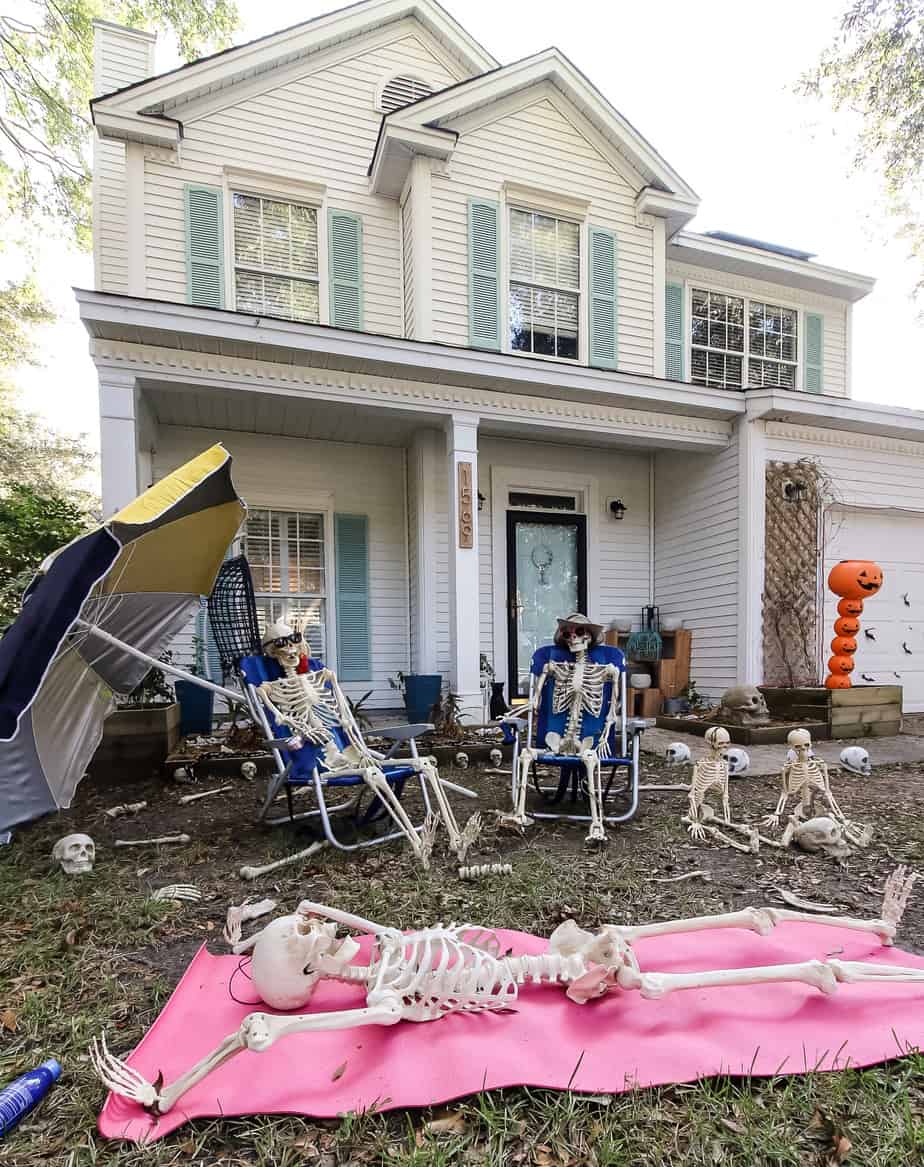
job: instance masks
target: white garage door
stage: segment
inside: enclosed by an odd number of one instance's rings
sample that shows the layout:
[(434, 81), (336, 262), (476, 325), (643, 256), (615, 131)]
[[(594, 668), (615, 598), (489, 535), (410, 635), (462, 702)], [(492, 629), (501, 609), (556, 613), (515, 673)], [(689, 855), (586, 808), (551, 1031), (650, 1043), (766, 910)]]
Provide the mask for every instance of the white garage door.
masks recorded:
[[(852, 675), (854, 683), (902, 684), (904, 691), (904, 708), (906, 712), (924, 711), (924, 513), (844, 509), (832, 511), (826, 553), (825, 577), (835, 563), (844, 559), (870, 559), (879, 564), (885, 573), (883, 587), (877, 595), (865, 602), (859, 635), (855, 669)], [(836, 614), (836, 600), (826, 588), (824, 658), (826, 664)]]

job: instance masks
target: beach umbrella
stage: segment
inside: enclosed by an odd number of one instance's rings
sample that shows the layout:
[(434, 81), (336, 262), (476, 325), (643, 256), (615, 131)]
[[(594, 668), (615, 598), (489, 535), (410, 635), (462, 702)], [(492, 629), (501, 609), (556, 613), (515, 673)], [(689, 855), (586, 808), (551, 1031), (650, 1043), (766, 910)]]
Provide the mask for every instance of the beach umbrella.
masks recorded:
[(200, 608), (201, 598), (209, 594), (222, 561), (247, 512), (232, 483), (230, 454), (217, 444), (157, 483), (101, 526), (53, 553), (42, 565), (26, 593), (21, 613), (0, 640), (0, 831), (69, 804), (102, 737), (104, 718), (115, 708), (117, 696), (131, 693), (153, 665), (240, 702), (242, 696), (156, 659)]

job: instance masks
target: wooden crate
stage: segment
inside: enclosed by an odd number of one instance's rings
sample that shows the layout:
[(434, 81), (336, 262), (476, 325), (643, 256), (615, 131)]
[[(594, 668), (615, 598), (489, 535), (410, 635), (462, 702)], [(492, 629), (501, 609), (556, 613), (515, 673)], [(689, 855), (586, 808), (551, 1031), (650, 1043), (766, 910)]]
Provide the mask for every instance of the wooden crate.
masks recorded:
[[(676, 697), (689, 684), (692, 641), (692, 632), (686, 628), (673, 631), (664, 631), (660, 633), (662, 640), (662, 657), (658, 661), (642, 662), (646, 671), (651, 673), (653, 681), (652, 688), (658, 688), (662, 697)], [(606, 633), (605, 643), (625, 650), (631, 634), (617, 633), (611, 630)]]
[(902, 687), (898, 685), (857, 685), (847, 689), (831, 690), (822, 687), (782, 688), (761, 687), (772, 716), (800, 721), (825, 720), (828, 726), (831, 738), (838, 739), (871, 736), (891, 736), (900, 732), (902, 716)]
[(629, 716), (652, 718), (657, 717), (661, 709), (662, 695), (660, 691), (655, 688), (637, 689), (629, 688), (628, 692), (629, 698)]

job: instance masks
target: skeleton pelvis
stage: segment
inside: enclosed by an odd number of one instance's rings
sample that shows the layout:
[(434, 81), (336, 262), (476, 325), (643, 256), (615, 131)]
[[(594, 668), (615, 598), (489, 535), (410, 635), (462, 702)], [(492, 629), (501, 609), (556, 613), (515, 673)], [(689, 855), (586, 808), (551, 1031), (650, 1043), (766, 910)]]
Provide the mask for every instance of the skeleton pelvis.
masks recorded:
[(556, 732), (548, 731), (545, 738), (546, 747), (551, 753), (558, 754), (579, 755), (582, 751), (594, 748), (594, 742), (592, 737), (586, 737), (579, 741), (575, 738), (564, 737)]

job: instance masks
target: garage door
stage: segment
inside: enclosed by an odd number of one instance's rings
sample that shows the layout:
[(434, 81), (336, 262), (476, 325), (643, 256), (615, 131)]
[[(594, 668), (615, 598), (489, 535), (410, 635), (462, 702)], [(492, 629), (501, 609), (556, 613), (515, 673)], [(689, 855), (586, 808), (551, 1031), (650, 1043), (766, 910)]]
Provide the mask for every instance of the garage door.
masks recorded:
[[(858, 640), (855, 669), (852, 678), (855, 683), (901, 684), (904, 689), (904, 706), (906, 713), (924, 711), (924, 513), (845, 509), (831, 511), (826, 552), (825, 581), (832, 566), (841, 559), (872, 559), (884, 569), (884, 583), (880, 592), (865, 603)], [(825, 663), (827, 658), (837, 600), (826, 589), (825, 612)]]

